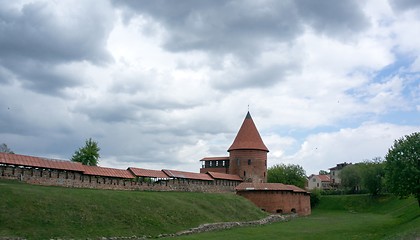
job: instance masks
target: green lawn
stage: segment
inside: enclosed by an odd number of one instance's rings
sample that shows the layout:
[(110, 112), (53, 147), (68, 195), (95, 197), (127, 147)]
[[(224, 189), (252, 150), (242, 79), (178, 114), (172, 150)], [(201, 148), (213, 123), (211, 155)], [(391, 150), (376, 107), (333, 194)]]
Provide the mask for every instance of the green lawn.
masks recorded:
[(148, 235), (155, 236), (162, 233), (173, 233), (197, 226), (203, 223), (231, 221), (248, 221), (262, 218), (267, 215), (245, 199), (233, 194), (213, 194), (178, 192), (152, 192), (78, 189), (30, 185), (8, 180), (0, 180), (0, 237), (24, 237), (30, 239), (68, 238), (89, 238), (113, 236), (139, 236)]
[(331, 239), (413, 239), (420, 238), (420, 209), (415, 199), (410, 199), (400, 200), (389, 196), (373, 199), (366, 195), (356, 195), (352, 196), (324, 196), (318, 208), (314, 209), (311, 216), (298, 218), (291, 221), (287, 222), (255, 227), (242, 228), (238, 228), (222, 231), (212, 232), (180, 237), (176, 239), (274, 239), (318, 239), (322, 240)]
[[(167, 233), (173, 233), (195, 227), (203, 223), (234, 221), (248, 221), (262, 218), (267, 215), (244, 198), (231, 194), (214, 194), (175, 192), (150, 192), (78, 189), (29, 185), (14, 181), (0, 180), (0, 237), (22, 237), (30, 239), (69, 238), (81, 239), (103, 237), (156, 235)], [(287, 222), (255, 227), (239, 228), (180, 237), (175, 239), (321, 239), (413, 239), (420, 238), (420, 209), (415, 199), (411, 198), (402, 200), (389, 196), (378, 198), (372, 198), (367, 195), (350, 195), (348, 196), (323, 196), (320, 203), (311, 216), (298, 218)]]

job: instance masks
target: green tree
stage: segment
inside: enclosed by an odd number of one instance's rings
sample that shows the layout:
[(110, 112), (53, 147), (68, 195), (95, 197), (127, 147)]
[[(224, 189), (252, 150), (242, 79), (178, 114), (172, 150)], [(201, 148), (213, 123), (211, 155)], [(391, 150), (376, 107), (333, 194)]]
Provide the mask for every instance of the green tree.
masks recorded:
[(321, 190), (316, 188), (315, 188), (310, 191), (310, 202), (311, 208), (312, 208), (316, 207), (319, 203), (321, 199)]
[(319, 173), (319, 175), (329, 175), (328, 171), (324, 170), (320, 170)]
[(356, 193), (359, 189), (360, 191), (361, 182), (361, 178), (360, 167), (357, 163), (353, 165), (349, 165), (343, 168), (340, 173), (341, 183), (341, 187), (350, 192), (351, 193)]
[(305, 171), (301, 166), (292, 164), (284, 165), (286, 164), (278, 164), (269, 168), (267, 172), (267, 181), (270, 183), (280, 183), (294, 185), (303, 188), (305, 187), (306, 179), (306, 175)]
[(87, 141), (86, 139), (85, 146), (83, 147), (78, 149), (73, 155), (70, 161), (79, 162), (85, 165), (93, 166), (97, 166), (98, 164), (98, 160), (100, 156), (99, 153), (100, 148), (98, 146), (97, 142), (93, 141), (90, 137)]
[(420, 208), (420, 132), (415, 132), (394, 141), (394, 145), (389, 149), (387, 154), (385, 157), (386, 160), (385, 165), (385, 173), (388, 189), (392, 193), (402, 198), (412, 195), (417, 198), (419, 206)]
[(360, 164), (361, 181), (362, 183), (363, 189), (367, 190), (371, 195), (376, 196), (382, 193), (382, 192), (384, 188), (384, 180), (385, 174), (384, 163), (380, 157), (375, 158), (371, 160), (373, 161), (366, 161)]
[(14, 152), (4, 143), (3, 142), (0, 146), (0, 152), (14, 154)]

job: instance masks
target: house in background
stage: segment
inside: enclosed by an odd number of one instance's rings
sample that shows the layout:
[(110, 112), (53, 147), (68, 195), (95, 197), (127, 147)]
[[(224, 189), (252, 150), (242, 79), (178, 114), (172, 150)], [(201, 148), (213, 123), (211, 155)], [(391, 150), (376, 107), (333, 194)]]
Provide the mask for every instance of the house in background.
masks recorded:
[(343, 162), (345, 163), (340, 163), (335, 166), (336, 167), (329, 168), (330, 171), (331, 187), (336, 188), (341, 184), (341, 180), (340, 175), (341, 170), (345, 167), (352, 164), (353, 163), (349, 163)]
[(315, 189), (326, 190), (331, 189), (331, 180), (329, 175), (317, 175), (313, 174), (309, 176), (308, 180), (308, 184), (307, 188), (310, 190)]

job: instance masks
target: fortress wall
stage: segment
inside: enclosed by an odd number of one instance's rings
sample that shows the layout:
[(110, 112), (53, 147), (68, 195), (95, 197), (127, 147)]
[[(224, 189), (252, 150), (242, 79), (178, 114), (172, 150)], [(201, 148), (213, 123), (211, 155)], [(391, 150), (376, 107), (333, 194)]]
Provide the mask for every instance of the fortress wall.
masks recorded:
[(280, 213), (287, 214), (296, 213), (302, 216), (306, 216), (311, 214), (310, 199), (310, 195), (308, 194), (288, 191), (238, 191), (237, 194), (246, 198), (255, 204), (255, 205), (264, 210), (271, 213)]
[(126, 179), (107, 177), (86, 175), (80, 172), (66, 171), (50, 169), (44, 169), (20, 167), (5, 165), (0, 165), (0, 179), (13, 179), (32, 184), (51, 186), (57, 186), (79, 188), (106, 189), (125, 190), (156, 191), (173, 191), (196, 192), (221, 193), (224, 192), (234, 192), (236, 186), (240, 183), (236, 181), (222, 180), (206, 181), (186, 179), (176, 179), (160, 180), (156, 182), (145, 182), (137, 181), (134, 179)]

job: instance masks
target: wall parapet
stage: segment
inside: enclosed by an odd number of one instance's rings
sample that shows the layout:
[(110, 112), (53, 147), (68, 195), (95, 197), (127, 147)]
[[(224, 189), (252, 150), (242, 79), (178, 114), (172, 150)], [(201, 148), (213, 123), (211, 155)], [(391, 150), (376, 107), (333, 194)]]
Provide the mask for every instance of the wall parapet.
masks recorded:
[(235, 192), (235, 187), (241, 182), (226, 180), (220, 180), (216, 179), (212, 181), (207, 181), (175, 178), (155, 181), (144, 181), (140, 178), (134, 178), (130, 179), (110, 177), (87, 175), (80, 172), (51, 169), (46, 169), (0, 164), (0, 178), (18, 180), (26, 183), (49, 186), (57, 186), (77, 188), (111, 189), (118, 190), (162, 191), (173, 191), (196, 192), (221, 193), (224, 192)]

